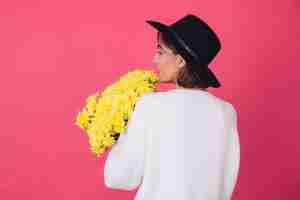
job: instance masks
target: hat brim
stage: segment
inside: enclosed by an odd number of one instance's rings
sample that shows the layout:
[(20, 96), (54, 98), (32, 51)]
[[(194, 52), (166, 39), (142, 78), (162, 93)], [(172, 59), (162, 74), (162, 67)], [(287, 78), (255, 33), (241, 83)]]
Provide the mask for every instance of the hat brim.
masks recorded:
[(167, 25), (157, 21), (147, 20), (145, 21), (158, 31), (166, 34), (172, 42), (174, 46), (178, 51), (179, 52), (183, 52), (181, 51), (185, 50), (183, 45), (179, 43), (180, 38), (178, 38), (178, 36), (175, 32), (171, 27)]
[(182, 44), (182, 40), (173, 29), (169, 26), (158, 21), (146, 20), (146, 22), (156, 29), (158, 31), (163, 33), (167, 35), (170, 41), (173, 45), (177, 51), (179, 53), (183, 56), (182, 57), (188, 61), (192, 62), (192, 61), (196, 62), (192, 55), (190, 53), (186, 48), (186, 44)]
[(211, 86), (215, 88), (219, 88), (221, 85), (217, 78), (213, 72), (210, 68), (207, 68), (208, 79), (210, 83)]
[[(149, 20), (147, 20), (145, 21), (153, 27), (160, 32), (162, 32), (169, 33), (174, 31), (167, 25), (157, 21)], [(212, 71), (211, 69), (207, 68), (208, 79), (212, 87), (217, 88), (221, 86), (220, 82), (218, 80), (215, 75)]]
[(161, 32), (170, 32), (171, 30), (171, 28), (167, 25), (157, 21), (147, 20), (145, 21), (156, 29)]

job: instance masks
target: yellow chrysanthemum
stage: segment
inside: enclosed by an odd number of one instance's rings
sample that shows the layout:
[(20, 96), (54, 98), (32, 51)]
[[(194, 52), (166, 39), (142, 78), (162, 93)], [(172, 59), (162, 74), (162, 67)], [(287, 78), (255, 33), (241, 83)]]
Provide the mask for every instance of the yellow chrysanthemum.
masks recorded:
[(141, 96), (149, 92), (154, 91), (158, 83), (158, 78), (154, 72), (149, 70), (132, 70), (121, 77), (118, 81), (106, 87), (104, 91), (93, 93), (95, 94), (89, 96), (86, 100), (86, 104), (82, 111), (77, 114), (75, 124), (85, 131), (89, 138), (90, 150), (98, 156), (104, 153), (106, 149), (112, 146), (116, 141), (114, 136), (118, 134), (123, 134), (127, 127), (127, 123), (131, 117), (136, 103)]

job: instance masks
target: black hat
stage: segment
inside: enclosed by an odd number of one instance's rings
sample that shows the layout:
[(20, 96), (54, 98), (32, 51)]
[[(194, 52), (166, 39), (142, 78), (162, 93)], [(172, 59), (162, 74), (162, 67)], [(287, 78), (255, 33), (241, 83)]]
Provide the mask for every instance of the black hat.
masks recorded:
[(189, 14), (174, 23), (170, 25), (170, 26), (157, 21), (147, 20), (145, 21), (148, 23), (160, 32), (164, 32), (171, 39), (172, 43), (178, 52), (185, 60), (193, 66), (201, 66), (196, 68), (192, 68), (197, 72), (202, 72), (206, 73), (209, 82), (211, 86), (217, 88), (221, 86), (220, 82), (218, 80), (214, 74), (211, 69), (208, 68), (208, 65), (213, 59), (217, 54), (221, 48), (221, 44), (219, 39), (212, 29), (208, 24), (198, 17), (191, 14)]

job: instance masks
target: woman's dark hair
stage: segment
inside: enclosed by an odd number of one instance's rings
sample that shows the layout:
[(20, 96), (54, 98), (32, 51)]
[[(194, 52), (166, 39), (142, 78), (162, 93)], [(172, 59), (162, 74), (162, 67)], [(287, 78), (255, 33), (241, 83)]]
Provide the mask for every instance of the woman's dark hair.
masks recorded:
[[(201, 88), (205, 89), (209, 87), (210, 87), (210, 85), (206, 77), (206, 73), (200, 73), (195, 71), (195, 68), (199, 68), (202, 66), (193, 66), (186, 62), (185, 66), (179, 69), (177, 76), (177, 84), (182, 87), (189, 88)], [(174, 54), (179, 54), (175, 47), (172, 44), (172, 42), (168, 36), (169, 35), (164, 34), (164, 32), (159, 32), (158, 30), (157, 35), (157, 42), (158, 42), (160, 38), (164, 45), (171, 49)]]

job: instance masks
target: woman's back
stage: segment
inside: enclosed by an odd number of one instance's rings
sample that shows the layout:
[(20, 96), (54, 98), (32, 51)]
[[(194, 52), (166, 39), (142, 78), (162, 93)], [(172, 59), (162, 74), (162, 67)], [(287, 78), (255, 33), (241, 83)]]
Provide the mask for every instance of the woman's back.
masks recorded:
[(149, 103), (147, 113), (151, 118), (148, 123), (146, 141), (145, 170), (142, 183), (136, 196), (135, 200), (147, 199), (156, 200), (178, 199), (183, 200), (229, 200), (237, 179), (240, 158), (239, 155), (240, 150), (239, 143), (238, 134), (236, 126), (236, 114), (235, 110), (231, 104), (205, 91), (180, 89), (174, 89), (167, 92), (157, 92), (150, 95)]

